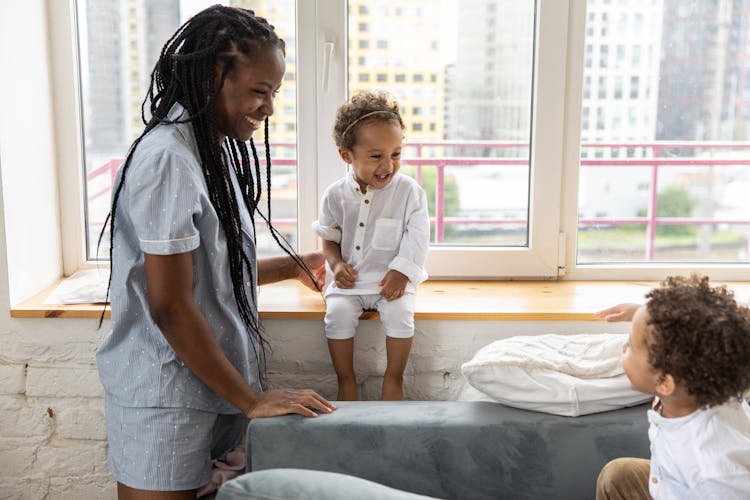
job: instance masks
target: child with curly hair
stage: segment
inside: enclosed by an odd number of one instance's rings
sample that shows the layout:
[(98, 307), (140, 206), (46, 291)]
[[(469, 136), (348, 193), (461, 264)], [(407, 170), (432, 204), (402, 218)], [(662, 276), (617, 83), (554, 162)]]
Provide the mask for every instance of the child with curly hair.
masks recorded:
[(338, 381), (338, 400), (357, 400), (358, 393), (353, 364), (353, 338), (363, 309), (377, 309), (386, 333), (387, 364), (382, 386), (382, 400), (403, 400), (402, 380), (413, 338), (415, 297), (417, 286), (428, 277), (424, 265), (429, 245), (429, 223), (426, 196), (420, 185), (412, 179), (399, 173), (404, 126), (397, 103), (386, 93), (359, 92), (337, 110), (334, 137), (340, 156), (352, 168), (345, 176), (327, 188), (322, 198), (319, 219), (312, 228), (323, 239), (323, 250), (332, 278), (325, 290), (326, 305), (325, 328), (330, 353)]
[(673, 277), (646, 295), (648, 301), (645, 305), (621, 304), (600, 312), (599, 316), (610, 321), (633, 320), (632, 329), (624, 349), (623, 367), (634, 388), (643, 392), (656, 395), (652, 410), (648, 411), (651, 459), (622, 458), (611, 461), (602, 469), (597, 482), (597, 499), (750, 499), (750, 408), (743, 397), (750, 388), (750, 309), (737, 304), (732, 292), (723, 287), (710, 287), (707, 277), (694, 276), (689, 278)]

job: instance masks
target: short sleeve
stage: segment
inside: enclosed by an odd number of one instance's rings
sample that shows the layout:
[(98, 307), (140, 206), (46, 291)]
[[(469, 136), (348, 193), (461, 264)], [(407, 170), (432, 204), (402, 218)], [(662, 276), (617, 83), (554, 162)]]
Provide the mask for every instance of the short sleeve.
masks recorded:
[(133, 167), (133, 172), (129, 172), (125, 184), (127, 188), (127, 208), (142, 252), (157, 255), (168, 255), (190, 252), (200, 245), (200, 237), (196, 222), (202, 214), (202, 199), (205, 192), (203, 179), (195, 174), (200, 171), (189, 159), (173, 152), (166, 151), (161, 154), (141, 161)]

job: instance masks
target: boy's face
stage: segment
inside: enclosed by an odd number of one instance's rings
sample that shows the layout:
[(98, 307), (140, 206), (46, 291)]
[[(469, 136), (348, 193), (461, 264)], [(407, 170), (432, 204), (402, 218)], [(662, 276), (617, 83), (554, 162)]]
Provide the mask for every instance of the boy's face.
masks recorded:
[(646, 306), (642, 305), (638, 309), (634, 316), (628, 340), (623, 346), (623, 368), (634, 389), (649, 394), (655, 394), (660, 375), (649, 365), (647, 341), (650, 335), (648, 327), (649, 315)]
[(339, 150), (340, 154), (343, 160), (351, 164), (355, 176), (363, 192), (365, 192), (367, 185), (377, 189), (386, 187), (396, 175), (400, 168), (400, 158), (403, 139), (403, 133), (400, 126), (392, 121), (376, 121), (366, 123), (359, 127), (357, 131), (356, 143), (351, 151)]

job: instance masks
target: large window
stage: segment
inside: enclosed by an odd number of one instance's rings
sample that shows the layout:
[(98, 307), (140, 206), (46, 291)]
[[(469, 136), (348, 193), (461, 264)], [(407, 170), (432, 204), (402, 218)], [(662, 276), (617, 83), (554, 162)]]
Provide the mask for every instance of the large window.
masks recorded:
[[(682, 2), (675, 0), (248, 0), (226, 2), (252, 9), (271, 20), (287, 43), (287, 72), (271, 127), (273, 222), (300, 252), (320, 246), (311, 229), (323, 190), (346, 172), (331, 138), (335, 109), (357, 89), (383, 89), (399, 100), (407, 126), (402, 171), (418, 180), (428, 193), (433, 233), (427, 267), (432, 277), (660, 278), (671, 272), (704, 271), (716, 279), (747, 279), (750, 233), (750, 131), (750, 12), (735, 2)], [(194, 0), (78, 0), (78, 36), (89, 259), (94, 257), (96, 237), (107, 212), (112, 173), (140, 128), (140, 108), (151, 67), (163, 42), (186, 17), (213, 2)], [(273, 254), (276, 245), (261, 229), (259, 251)]]
[[(431, 246), (427, 266), (431, 276), (470, 277), (532, 276), (553, 277), (558, 275), (559, 214), (548, 205), (559, 205), (561, 174), (561, 144), (554, 142), (562, 135), (564, 86), (535, 86), (534, 77), (554, 79), (558, 63), (537, 67), (537, 61), (564, 61), (565, 31), (554, 26), (555, 20), (565, 16), (566, 5), (551, 2), (483, 0), (449, 1), (437, 0), (384, 1), (352, 0), (323, 2), (340, 14), (325, 20), (319, 28), (334, 46), (330, 77), (341, 81), (321, 97), (333, 109), (356, 90), (385, 90), (399, 101), (406, 125), (406, 145), (402, 158), (402, 172), (414, 177), (427, 192), (431, 223)], [(346, 44), (340, 44), (331, 32), (346, 33)], [(343, 165), (338, 161), (336, 176), (343, 175)], [(537, 30), (541, 24), (551, 27), (546, 32)], [(332, 121), (324, 126), (329, 131)]]
[[(405, 2), (385, 2), (378, 0), (350, 0), (348, 26), (349, 94), (361, 90), (388, 91), (399, 103), (407, 128), (402, 172), (414, 177), (426, 189), (432, 223), (432, 246), (509, 247), (527, 247), (529, 242), (530, 135), (532, 110), (532, 80), (535, 12), (533, 0), (505, 2), (498, 16), (498, 2), (471, 0), (459, 3), (424, 0)], [(360, 29), (364, 25), (380, 26), (376, 33)], [(378, 39), (377, 49), (361, 42)], [(354, 75), (377, 75), (377, 78), (359, 79)]]
[[(736, 2), (624, 1), (588, 0), (586, 50), (600, 59), (584, 69), (584, 80), (601, 82), (597, 96), (584, 94), (582, 109), (602, 108), (601, 127), (584, 118), (581, 133), (577, 260), (579, 264), (660, 262), (665, 263), (748, 263), (750, 244), (750, 121), (746, 111), (750, 100), (746, 79), (750, 64), (749, 30), (750, 14), (746, 5)], [(616, 81), (614, 95), (609, 95), (601, 86), (606, 79)], [(617, 56), (605, 50), (608, 46), (617, 46)]]

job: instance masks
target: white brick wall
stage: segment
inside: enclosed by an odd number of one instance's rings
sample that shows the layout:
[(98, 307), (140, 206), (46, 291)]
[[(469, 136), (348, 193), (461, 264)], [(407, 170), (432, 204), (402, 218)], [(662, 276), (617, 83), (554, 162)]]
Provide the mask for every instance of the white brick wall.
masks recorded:
[(9, 394), (23, 394), (25, 387), (24, 383), (26, 366), (25, 365), (17, 364), (0, 364), (0, 395)]
[[(106, 435), (104, 427), (102, 392), (95, 366), (95, 351), (108, 325), (97, 331), (95, 320), (50, 319), (46, 320), (12, 320), (6, 325), (0, 324), (0, 499), (116, 499), (115, 481), (106, 469)], [(493, 322), (418, 321), (412, 353), (405, 374), (405, 391), (408, 399), (453, 400), (462, 386), (460, 367), (479, 348), (494, 340), (510, 336), (549, 333), (584, 333), (602, 331), (603, 325), (609, 331), (626, 331), (627, 325), (605, 325), (593, 323)], [(331, 365), (321, 321), (269, 321), (264, 325), (273, 350), (269, 366), (269, 382), (272, 387), (313, 388), (330, 399), (336, 394), (336, 378)], [(374, 400), (379, 398), (385, 364), (384, 338), (378, 321), (363, 321), (355, 341), (355, 365), (363, 399)]]
[(59, 319), (7, 320), (0, 323), (0, 499), (116, 499), (115, 482), (105, 467), (106, 447), (102, 394), (94, 360), (94, 353), (106, 329), (96, 330), (96, 321)]

